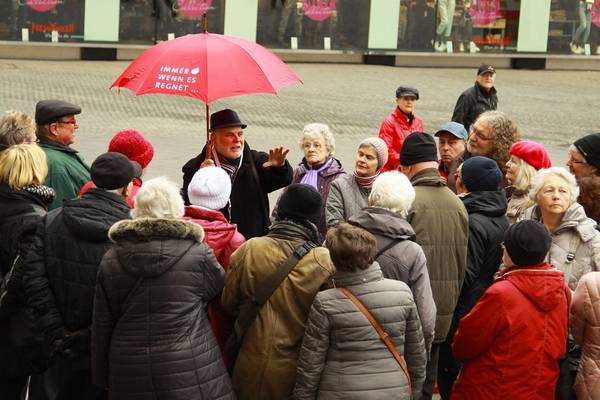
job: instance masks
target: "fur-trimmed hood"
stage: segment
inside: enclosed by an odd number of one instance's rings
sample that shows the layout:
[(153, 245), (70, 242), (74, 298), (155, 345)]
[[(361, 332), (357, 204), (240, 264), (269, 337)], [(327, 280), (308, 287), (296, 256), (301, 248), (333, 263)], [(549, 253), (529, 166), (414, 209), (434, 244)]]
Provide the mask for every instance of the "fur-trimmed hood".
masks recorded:
[(132, 220), (123, 220), (113, 225), (109, 231), (108, 235), (111, 240), (116, 243), (113, 248), (124, 270), (132, 274), (148, 277), (161, 275), (169, 269), (187, 253), (195, 244), (199, 244), (204, 238), (204, 232), (201, 226), (183, 220), (164, 218), (141, 218)]

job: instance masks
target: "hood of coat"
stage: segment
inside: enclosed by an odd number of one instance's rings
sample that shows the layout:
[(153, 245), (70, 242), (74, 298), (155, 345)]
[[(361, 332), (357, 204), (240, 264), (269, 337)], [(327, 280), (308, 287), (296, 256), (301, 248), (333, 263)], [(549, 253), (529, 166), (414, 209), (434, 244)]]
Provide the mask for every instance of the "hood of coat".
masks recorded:
[(0, 186), (0, 220), (10, 217), (26, 213), (33, 212), (32, 203), (46, 209), (48, 204), (39, 196), (25, 190), (12, 190), (7, 184), (3, 183)]
[[(124, 270), (132, 274), (148, 277), (161, 275), (168, 270), (196, 243), (201, 242), (204, 238), (204, 232), (201, 226), (187, 221), (167, 218), (141, 218), (133, 220), (123, 220), (112, 226), (108, 234), (110, 239), (116, 243), (113, 248)], [(187, 241), (183, 246), (182, 241)]]
[(558, 270), (548, 263), (541, 263), (536, 265), (524, 267), (520, 267), (501, 271), (497, 280), (507, 280), (511, 283), (527, 298), (540, 309), (547, 312), (552, 310), (560, 304), (565, 293), (566, 288), (563, 273)]
[(373, 234), (389, 238), (393, 240), (415, 240), (415, 233), (411, 225), (403, 218), (399, 215), (391, 211), (385, 209), (374, 207), (366, 207), (350, 218), (348, 222), (352, 224), (363, 228)]
[(316, 226), (307, 220), (305, 220), (303, 225), (298, 221), (294, 221), (285, 219), (275, 221), (269, 228), (268, 235), (266, 236), (284, 240), (309, 241), (309, 240), (318, 245), (319, 243), (319, 234)]
[(131, 209), (124, 198), (114, 193), (108, 192), (101, 189), (91, 188), (79, 199), (68, 200), (63, 203), (62, 211), (64, 222), (67, 227), (75, 236), (84, 240), (94, 241), (104, 241), (108, 239), (107, 234), (112, 225), (121, 220), (130, 218), (130, 213)]
[[(583, 242), (587, 242), (595, 237), (596, 233), (595, 232), (597, 225), (594, 220), (586, 216), (584, 208), (579, 203), (574, 202), (567, 210), (559, 227), (555, 230), (554, 235), (556, 235), (569, 230), (573, 230), (578, 233), (582, 241)], [(535, 206), (527, 210), (526, 214), (526, 218), (530, 218), (539, 221), (541, 220), (541, 213), (538, 206)]]
[(185, 212), (184, 219), (193, 223), (200, 225), (203, 229), (206, 243), (213, 249), (218, 260), (221, 256), (227, 244), (231, 241), (237, 231), (236, 225), (228, 222), (220, 211), (212, 210), (191, 205), (185, 207)]
[(384, 279), (383, 274), (379, 265), (377, 262), (373, 262), (368, 268), (364, 270), (360, 270), (353, 272), (342, 271), (336, 270), (334, 275), (335, 287), (346, 287), (359, 285), (370, 282), (377, 281)]
[(480, 191), (470, 192), (460, 197), (469, 215), (475, 213), (485, 215), (491, 217), (499, 217), (505, 215), (507, 210), (507, 201), (505, 191), (501, 189), (494, 191)]

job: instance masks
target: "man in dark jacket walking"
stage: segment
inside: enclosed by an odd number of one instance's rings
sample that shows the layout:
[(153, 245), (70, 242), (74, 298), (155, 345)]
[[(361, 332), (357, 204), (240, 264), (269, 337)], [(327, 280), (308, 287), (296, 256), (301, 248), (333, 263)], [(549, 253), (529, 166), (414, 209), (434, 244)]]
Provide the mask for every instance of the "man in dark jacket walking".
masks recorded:
[(505, 232), (508, 227), (508, 221), (506, 216), (507, 206), (506, 194), (499, 186), (502, 178), (502, 174), (495, 161), (485, 157), (475, 156), (465, 161), (459, 171), (457, 179), (457, 189), (460, 197), (469, 215), (469, 232), (466, 275), (454, 314), (451, 327), (445, 342), (441, 345), (438, 372), (438, 383), (442, 399), (450, 399), (452, 388), (460, 368), (453, 356), (451, 346), (455, 331), (461, 318), (468, 314), (488, 287), (492, 284), (494, 277), (502, 261), (502, 250), (501, 245)]
[(494, 67), (488, 64), (483, 64), (478, 68), (476, 81), (474, 86), (464, 91), (457, 100), (451, 120), (462, 124), (468, 132), (472, 123), (476, 120), (479, 115), (485, 111), (493, 110), (497, 110), (498, 101), (497, 92), (494, 86), (496, 74)]
[(468, 223), (467, 211), (460, 200), (446, 185), (446, 180), (441, 177), (438, 170), (436, 142), (430, 134), (415, 132), (406, 138), (400, 157), (401, 170), (410, 180), (415, 189), (416, 197), (407, 219), (416, 233), (416, 241), (422, 248), (425, 254), (433, 295), (437, 309), (434, 341), (431, 350), (423, 392), (423, 399), (431, 399), (437, 374), (437, 368), (440, 345), (445, 339), (450, 327), (453, 313), (458, 300), (465, 273), (467, 253)]
[(110, 246), (108, 231), (115, 222), (128, 218), (130, 210), (126, 200), (133, 178), (141, 173), (140, 165), (130, 161), (120, 153), (106, 153), (99, 156), (92, 165), (91, 177), (96, 187), (88, 190), (80, 199), (66, 200), (63, 207), (51, 211), (44, 218), (36, 233), (31, 250), (27, 253), (24, 280), (25, 291), (38, 329), (48, 347), (51, 366), (44, 374), (44, 389), (48, 397), (59, 399), (96, 399), (101, 397), (101, 389), (90, 383), (90, 330), (97, 272), (100, 261)]
[[(215, 165), (224, 169), (229, 175), (232, 181), (232, 187), (229, 204), (221, 210), (229, 222), (237, 224), (238, 231), (243, 234), (246, 239), (266, 235), (270, 222), (268, 193), (287, 186), (292, 182), (293, 170), (286, 158), (289, 150), (282, 147), (271, 148), (268, 153), (251, 150), (249, 146), (245, 141), (243, 129), (248, 126), (242, 123), (236, 112), (228, 108), (212, 114), (210, 119), (211, 131), (211, 137), (210, 144), (203, 149), (200, 155), (190, 160), (182, 167), (183, 177), (182, 195), (186, 204), (190, 204), (187, 192), (188, 185), (197, 170), (205, 166)], [(209, 151), (208, 160), (205, 154)]]

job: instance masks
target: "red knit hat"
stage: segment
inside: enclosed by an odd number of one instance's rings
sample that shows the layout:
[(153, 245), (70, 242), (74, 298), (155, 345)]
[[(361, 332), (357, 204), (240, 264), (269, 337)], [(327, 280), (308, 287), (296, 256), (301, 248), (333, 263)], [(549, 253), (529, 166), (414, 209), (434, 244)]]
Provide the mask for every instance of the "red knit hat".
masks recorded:
[(118, 152), (123, 154), (131, 160), (139, 163), (142, 168), (146, 168), (149, 163), (153, 159), (154, 151), (153, 145), (141, 135), (138, 131), (131, 129), (126, 129), (120, 131), (114, 135), (109, 144), (108, 151), (111, 152)]
[(545, 168), (550, 168), (552, 165), (550, 157), (545, 148), (540, 144), (536, 142), (528, 140), (521, 140), (513, 144), (510, 149), (510, 154), (518, 157), (537, 170)]

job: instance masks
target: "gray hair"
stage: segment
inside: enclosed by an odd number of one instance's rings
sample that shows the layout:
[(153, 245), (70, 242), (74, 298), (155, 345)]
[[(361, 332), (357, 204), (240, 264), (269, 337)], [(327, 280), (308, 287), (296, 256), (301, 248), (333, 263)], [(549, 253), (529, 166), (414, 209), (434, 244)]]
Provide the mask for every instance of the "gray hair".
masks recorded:
[(372, 206), (385, 209), (398, 214), (405, 218), (407, 215), (415, 199), (416, 194), (414, 189), (408, 178), (403, 174), (397, 171), (390, 171), (382, 173), (374, 182), (369, 197), (369, 202)]
[(34, 135), (36, 130), (36, 126), (32, 118), (26, 113), (19, 111), (7, 111), (0, 120), (0, 144), (10, 146), (23, 143), (29, 135)]
[(135, 207), (132, 212), (132, 218), (181, 218), (184, 214), (184, 204), (177, 185), (165, 177), (157, 177), (144, 183), (137, 193), (135, 199)]
[(532, 166), (519, 157), (513, 155), (518, 162), (519, 166), (519, 171), (512, 186), (519, 190), (529, 190), (533, 183), (535, 177), (538, 171)]
[(329, 155), (333, 155), (335, 148), (335, 140), (333, 135), (328, 125), (321, 123), (311, 123), (304, 126), (301, 137), (299, 142), (300, 150), (304, 150), (303, 149), (304, 140), (308, 139), (311, 140), (320, 139), (322, 138), (328, 151)]
[(579, 196), (580, 190), (574, 175), (562, 167), (550, 167), (552, 168), (542, 169), (538, 171), (534, 178), (532, 186), (528, 194), (530, 199), (537, 203), (538, 199), (538, 194), (544, 185), (547, 178), (551, 176), (556, 176), (561, 178), (567, 182), (570, 193), (570, 204), (574, 204)]

